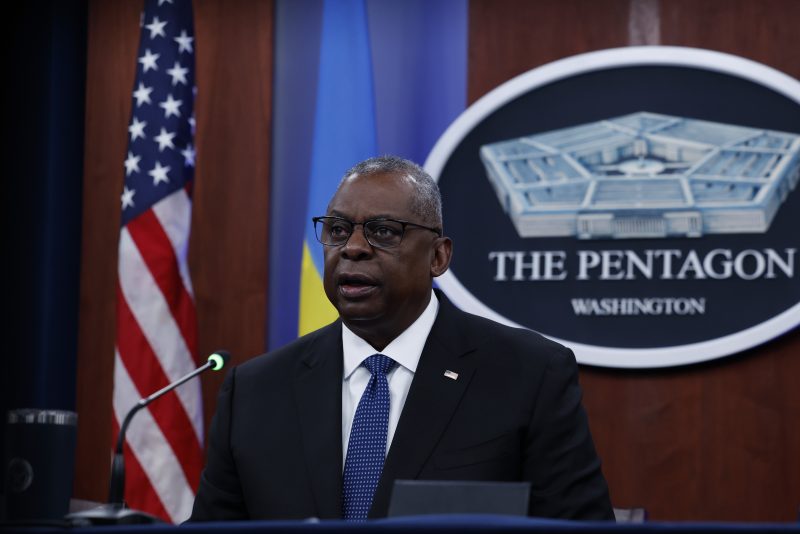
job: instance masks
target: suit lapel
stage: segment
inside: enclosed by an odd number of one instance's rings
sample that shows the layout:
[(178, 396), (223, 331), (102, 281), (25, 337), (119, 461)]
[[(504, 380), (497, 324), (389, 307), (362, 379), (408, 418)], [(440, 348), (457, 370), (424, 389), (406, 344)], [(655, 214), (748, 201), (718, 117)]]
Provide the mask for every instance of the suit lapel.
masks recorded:
[[(440, 303), (438, 315), (424, 348), (390, 448), (379, 484), (374, 497), (369, 517), (381, 517), (386, 515), (393, 484), (396, 479), (415, 479), (433, 451), (465, 392), (475, 369), (475, 362), (469, 355), (473, 349), (464, 332), (458, 331), (457, 318), (460, 313), (441, 293), (437, 292)], [(457, 380), (446, 377), (444, 373), (449, 370), (459, 374)]]
[(304, 454), (316, 505), (317, 516), (321, 518), (341, 518), (342, 457), (341, 396), (343, 365), (341, 334), (341, 323), (337, 321), (321, 331), (312, 344), (307, 354), (301, 356), (297, 366), (294, 380), (296, 401), (301, 428)]

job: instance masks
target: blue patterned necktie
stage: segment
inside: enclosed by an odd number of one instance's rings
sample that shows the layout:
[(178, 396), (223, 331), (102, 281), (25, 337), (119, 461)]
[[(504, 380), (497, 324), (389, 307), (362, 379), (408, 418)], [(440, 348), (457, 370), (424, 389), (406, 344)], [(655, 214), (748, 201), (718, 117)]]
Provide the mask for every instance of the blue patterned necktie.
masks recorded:
[(356, 410), (350, 434), (343, 476), (343, 518), (352, 521), (365, 521), (383, 468), (386, 450), (390, 401), (387, 374), (397, 363), (383, 354), (374, 354), (364, 360), (362, 364), (370, 371), (371, 377)]

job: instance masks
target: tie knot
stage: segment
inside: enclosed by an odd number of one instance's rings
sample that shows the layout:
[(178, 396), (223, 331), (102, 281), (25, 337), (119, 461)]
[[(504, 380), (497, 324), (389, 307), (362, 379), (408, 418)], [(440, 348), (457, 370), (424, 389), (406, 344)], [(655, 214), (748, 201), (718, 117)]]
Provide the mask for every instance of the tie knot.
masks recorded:
[(387, 356), (382, 354), (375, 354), (370, 356), (364, 360), (363, 365), (369, 370), (372, 375), (380, 374), (385, 376), (393, 368), (396, 363), (394, 360)]

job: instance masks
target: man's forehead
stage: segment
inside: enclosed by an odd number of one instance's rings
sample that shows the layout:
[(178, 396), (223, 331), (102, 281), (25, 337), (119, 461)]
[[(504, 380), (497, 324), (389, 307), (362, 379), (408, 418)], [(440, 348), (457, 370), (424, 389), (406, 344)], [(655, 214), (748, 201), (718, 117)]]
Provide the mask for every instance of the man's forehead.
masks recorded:
[(330, 202), (328, 208), (329, 213), (337, 212), (354, 215), (353, 211), (369, 211), (371, 216), (380, 216), (391, 212), (396, 216), (408, 216), (408, 211), (415, 192), (414, 184), (415, 180), (408, 175), (397, 173), (377, 173), (364, 175), (353, 174), (345, 178)]

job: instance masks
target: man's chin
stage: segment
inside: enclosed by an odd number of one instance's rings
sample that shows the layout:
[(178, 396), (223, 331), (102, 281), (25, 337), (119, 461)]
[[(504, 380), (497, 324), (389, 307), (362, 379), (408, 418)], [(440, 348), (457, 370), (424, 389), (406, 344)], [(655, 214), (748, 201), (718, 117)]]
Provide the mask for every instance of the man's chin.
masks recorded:
[(364, 325), (372, 324), (379, 321), (385, 315), (383, 310), (376, 307), (374, 302), (354, 301), (343, 301), (340, 299), (336, 306), (338, 312), (343, 321), (347, 324)]
[(363, 310), (345, 309), (339, 309), (339, 315), (345, 323), (362, 324), (364, 325), (374, 323), (380, 320), (383, 314), (376, 313)]

